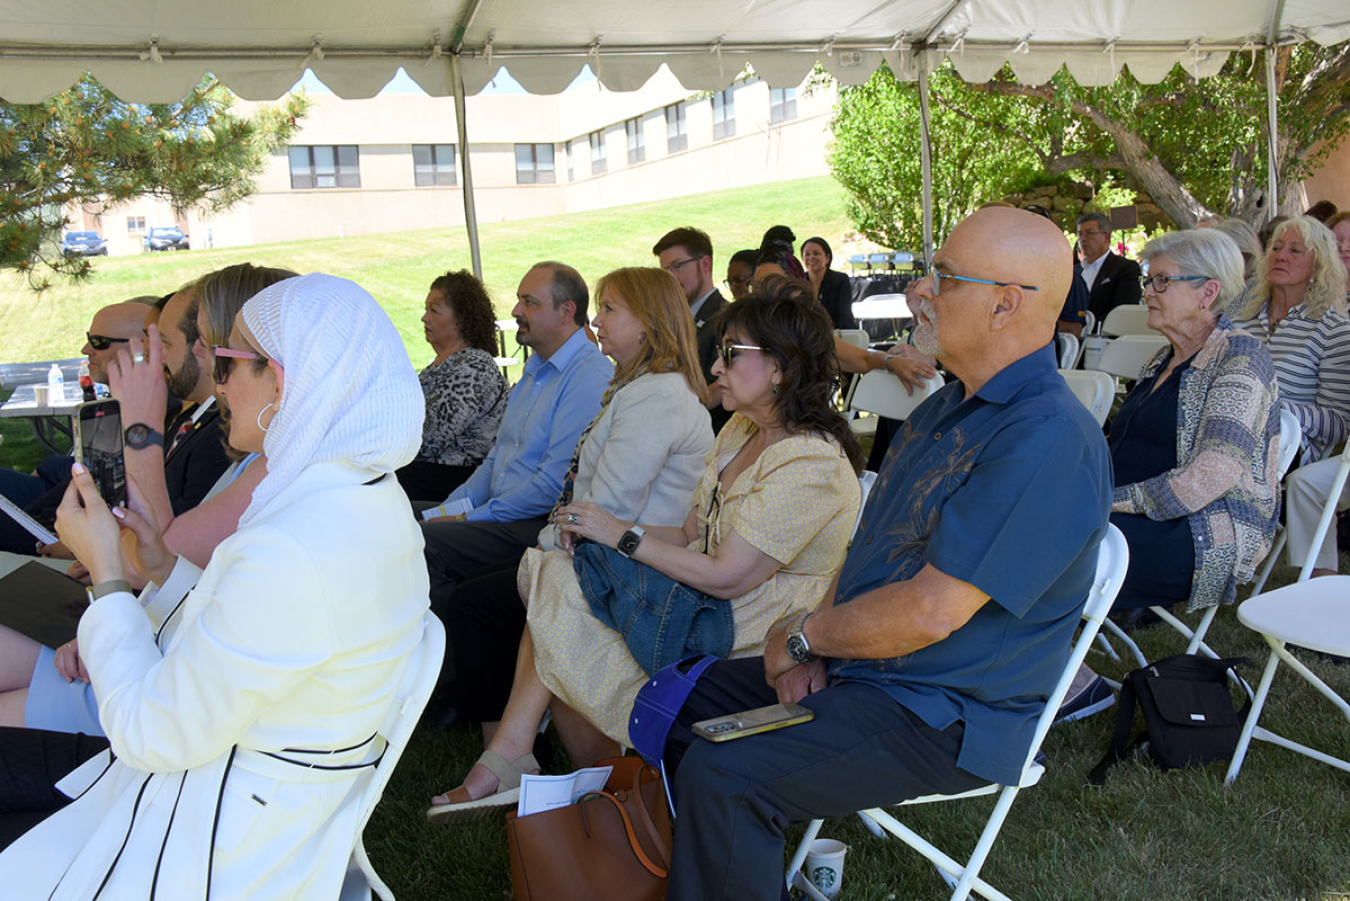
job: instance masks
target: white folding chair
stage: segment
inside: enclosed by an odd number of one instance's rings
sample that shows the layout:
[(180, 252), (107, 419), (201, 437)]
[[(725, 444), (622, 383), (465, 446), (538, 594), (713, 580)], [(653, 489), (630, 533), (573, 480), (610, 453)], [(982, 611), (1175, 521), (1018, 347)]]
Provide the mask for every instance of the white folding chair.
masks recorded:
[(1283, 747), (1350, 773), (1350, 763), (1270, 732), (1257, 725), (1277, 669), (1282, 661), (1330, 701), (1345, 719), (1350, 723), (1350, 704), (1336, 693), (1287, 650), (1287, 642), (1325, 653), (1350, 656), (1350, 607), (1345, 600), (1350, 588), (1350, 576), (1330, 576), (1298, 582), (1246, 601), (1240, 605), (1237, 615), (1242, 624), (1259, 633), (1272, 649), (1256, 692), (1226, 776), (1229, 785), (1237, 778), (1252, 739), (1257, 738)]
[[(1083, 612), (1083, 623), (1065, 667), (1038, 720), (1032, 743), (1023, 764), (1021, 777), (1017, 785), (1005, 786), (995, 784), (959, 794), (927, 796), (906, 801), (904, 805), (954, 800), (998, 794), (999, 798), (970, 857), (964, 866), (878, 807), (858, 814), (900, 839), (923, 855), (955, 884), (950, 901), (964, 901), (973, 890), (985, 898), (1008, 901), (1006, 896), (977, 876), (988, 856), (1018, 791), (1039, 781), (1045, 769), (1035, 758), (1069, 688), (1115, 598), (1128, 568), (1128, 550), (1123, 534), (1114, 526), (1110, 526), (1098, 552), (1096, 575)], [(810, 824), (786, 871), (787, 886), (791, 887), (811, 844), (819, 833), (824, 820), (814, 820)], [(796, 883), (813, 897), (823, 897), (810, 886)]]
[(1115, 376), (1128, 379), (1138, 379), (1142, 370), (1158, 351), (1167, 346), (1167, 341), (1163, 336), (1126, 335), (1111, 340), (1106, 346), (1094, 368)]
[[(918, 405), (942, 387), (945, 383), (941, 374), (937, 374), (920, 388), (915, 388), (911, 395), (897, 376), (887, 370), (872, 370), (858, 379), (850, 399), (849, 408), (851, 413), (863, 412), (898, 420), (905, 420)], [(867, 434), (876, 430), (875, 420), (863, 420), (855, 418), (849, 424), (856, 434)]]
[[(1153, 606), (1149, 609), (1189, 640), (1185, 654), (1201, 653), (1217, 660), (1219, 655), (1204, 643), (1204, 638), (1221, 605), (1216, 604), (1207, 609), (1193, 630), (1163, 606)], [(1281, 409), (1280, 420), (1279, 455), (1277, 459), (1278, 476), (1282, 479), (1292, 464), (1300, 446), (1301, 430), (1298, 420), (1293, 414)], [(1108, 621), (1106, 629), (1126, 644), (1142, 667), (1149, 664), (1141, 650), (1129, 635), (1112, 622)], [(1251, 597), (1258, 595), (1269, 571), (1269, 563)], [(1278, 552), (1278, 547), (1272, 547), (1270, 558)], [(1284, 535), (1281, 531), (1277, 544), (1282, 544)], [(1350, 471), (1350, 466), (1342, 466), (1343, 470)], [(1315, 557), (1315, 550), (1309, 559)]]
[(1077, 361), (1080, 343), (1078, 337), (1068, 332), (1057, 332), (1056, 337), (1059, 365), (1063, 369), (1072, 369)]
[(377, 764), (368, 770), (367, 783), (361, 790), (361, 814), (351, 858), (338, 901), (370, 901), (372, 888), (383, 901), (393, 901), (394, 895), (385, 882), (376, 874), (364, 847), (362, 834), (389, 781), (391, 775), (408, 743), (438, 679), (445, 650), (445, 634), (440, 619), (429, 611), (424, 614), (422, 638), (409, 657), (400, 686), (377, 733), (377, 741), (383, 740), (384, 748)]
[(1115, 382), (1112, 377), (1102, 371), (1074, 370), (1065, 368), (1058, 370), (1073, 393), (1091, 412), (1099, 426), (1103, 425), (1110, 412), (1115, 395)]
[[(1347, 479), (1350, 475), (1350, 442), (1341, 455), (1341, 462), (1314, 535), (1314, 540), (1305, 559), (1297, 581), (1303, 581), (1309, 578), (1315, 563), (1318, 550), (1334, 520)], [(1287, 529), (1282, 526), (1279, 530), (1250, 597), (1260, 595), (1287, 541)], [(1291, 412), (1281, 411), (1281, 439), (1283, 443), (1286, 428), (1291, 422), (1295, 441), (1289, 449), (1289, 460), (1281, 472), (1282, 476), (1287, 470), (1298, 450), (1299, 424)], [(1283, 462), (1285, 447), (1282, 443), (1281, 456)]]
[(1103, 321), (1102, 332), (1108, 336), (1142, 335), (1149, 336), (1160, 335), (1157, 331), (1148, 327), (1147, 323), (1148, 307), (1144, 304), (1125, 304), (1110, 310)]

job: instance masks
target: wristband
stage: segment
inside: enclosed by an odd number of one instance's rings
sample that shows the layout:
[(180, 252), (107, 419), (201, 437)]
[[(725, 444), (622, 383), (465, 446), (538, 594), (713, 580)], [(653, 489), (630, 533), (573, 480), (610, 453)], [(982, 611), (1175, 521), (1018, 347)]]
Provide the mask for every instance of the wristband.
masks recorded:
[(125, 579), (114, 579), (100, 582), (90, 587), (87, 591), (91, 602), (96, 601), (107, 595), (120, 592), (134, 593), (131, 586)]

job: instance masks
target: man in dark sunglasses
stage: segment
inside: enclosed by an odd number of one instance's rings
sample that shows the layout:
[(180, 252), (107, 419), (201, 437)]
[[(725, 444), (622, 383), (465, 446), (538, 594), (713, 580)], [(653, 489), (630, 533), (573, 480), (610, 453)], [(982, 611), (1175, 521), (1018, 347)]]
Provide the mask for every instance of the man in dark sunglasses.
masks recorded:
[(86, 334), (87, 340), (81, 351), (88, 359), (91, 376), (96, 383), (107, 384), (107, 366), (116, 356), (119, 350), (125, 349), (131, 337), (141, 337), (148, 307), (138, 299), (103, 307), (95, 314)]

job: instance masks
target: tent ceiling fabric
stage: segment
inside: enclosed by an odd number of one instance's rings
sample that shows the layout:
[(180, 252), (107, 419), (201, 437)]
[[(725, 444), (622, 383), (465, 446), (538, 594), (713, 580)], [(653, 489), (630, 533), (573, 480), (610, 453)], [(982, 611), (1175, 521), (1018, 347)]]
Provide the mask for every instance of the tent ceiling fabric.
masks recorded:
[(901, 77), (914, 78), (911, 44), (926, 41), (936, 57), (949, 55), (964, 79), (983, 82), (1008, 61), (1023, 81), (1042, 83), (1064, 63), (1082, 84), (1107, 84), (1124, 64), (1143, 81), (1158, 81), (1179, 61), (1200, 77), (1215, 73), (1231, 52), (1262, 46), (1278, 9), (1277, 39), (1338, 43), (1350, 38), (1350, 14), (1344, 0), (956, 0), (690, 0), (637, 3), (625, 0), (257, 0), (54, 0), (0, 0), (0, 96), (11, 102), (36, 102), (67, 88), (87, 69), (126, 100), (166, 103), (181, 98), (207, 69), (247, 99), (271, 100), (286, 92), (308, 67), (341, 97), (373, 97), (401, 65), (430, 95), (450, 95), (454, 89), (446, 55), (465, 20), (461, 59), (466, 92), (477, 93), (504, 66), (528, 91), (559, 93), (588, 62), (606, 88), (625, 91), (641, 86), (664, 62), (690, 91), (725, 87), (749, 61), (771, 86), (798, 85), (817, 60), (845, 84), (863, 82), (884, 59)]

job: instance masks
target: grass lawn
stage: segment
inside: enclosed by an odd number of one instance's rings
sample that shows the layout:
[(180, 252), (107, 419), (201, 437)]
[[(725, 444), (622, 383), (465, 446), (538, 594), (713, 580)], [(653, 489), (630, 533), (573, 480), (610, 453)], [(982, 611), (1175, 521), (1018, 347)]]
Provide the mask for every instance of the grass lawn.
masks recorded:
[[(471, 268), (466, 235), (459, 229), (438, 229), (349, 238), (302, 241), (224, 250), (204, 250), (97, 259), (93, 279), (80, 287), (61, 285), (35, 296), (25, 280), (11, 274), (0, 278), (0, 362), (24, 362), (77, 357), (92, 314), (102, 306), (141, 294), (161, 295), (206, 272), (241, 262), (287, 267), (302, 273), (318, 271), (350, 278), (365, 287), (383, 305), (402, 334), (412, 360), (420, 367), (432, 357), (419, 321), (429, 283), (448, 269)], [(719, 288), (730, 255), (740, 249), (757, 247), (764, 231), (773, 224), (788, 223), (801, 240), (819, 234), (834, 244), (851, 227), (845, 215), (843, 192), (831, 178), (819, 178), (758, 186), (571, 215), (482, 225), (480, 233), (484, 279), (500, 318), (508, 318), (520, 278), (532, 263), (552, 258), (575, 266), (591, 285), (604, 273), (623, 265), (655, 266), (650, 247), (669, 229), (692, 224), (708, 232), (715, 248), (714, 273)]]

